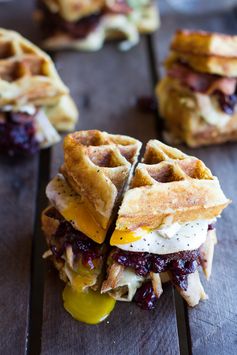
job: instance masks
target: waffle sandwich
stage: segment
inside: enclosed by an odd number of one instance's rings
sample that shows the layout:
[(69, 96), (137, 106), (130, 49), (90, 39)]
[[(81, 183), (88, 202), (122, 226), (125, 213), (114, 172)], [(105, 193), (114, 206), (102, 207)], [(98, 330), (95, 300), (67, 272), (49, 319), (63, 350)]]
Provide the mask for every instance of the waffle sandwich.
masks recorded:
[(237, 97), (236, 93), (237, 73), (237, 36), (233, 36), (214, 33), (209, 33), (201, 31), (197, 32), (185, 30), (181, 30), (176, 32), (171, 43), (171, 48), (170, 53), (165, 63), (166, 69), (166, 75), (157, 86), (157, 95), (159, 102), (159, 107), (160, 113), (164, 119), (166, 128), (165, 137), (167, 141), (175, 143), (182, 141), (192, 147), (226, 142), (236, 140), (237, 136)]
[(33, 153), (40, 147), (47, 147), (59, 141), (60, 137), (56, 130), (72, 130), (77, 119), (78, 113), (74, 103), (69, 94), (69, 90), (62, 82), (49, 56), (19, 34), (15, 32), (3, 29), (0, 29), (0, 151), (11, 153)]
[(104, 241), (123, 193), (128, 183), (141, 146), (139, 141), (128, 136), (114, 135), (94, 130), (76, 132), (68, 135), (64, 141), (64, 162), (58, 174), (47, 185), (46, 194), (51, 204), (42, 214), (42, 226), (49, 248), (44, 257), (50, 257), (59, 271), (61, 279), (68, 283), (75, 290), (85, 292), (89, 289), (97, 290), (101, 281), (101, 274), (106, 251)]
[(157, 9), (153, 0), (138, 1), (126, 0), (90, 0), (86, 1), (82, 0), (38, 0), (38, 9), (36, 13), (36, 18), (41, 24), (45, 39), (43, 43), (44, 47), (53, 50), (68, 48), (93, 51), (98, 50), (103, 46), (105, 40), (116, 39), (126, 39), (120, 45), (121, 49), (126, 50), (138, 43), (139, 39), (139, 33), (150, 33), (157, 29), (159, 23)]
[(162, 293), (162, 284), (170, 280), (190, 306), (194, 306), (207, 297), (199, 277), (198, 267), (200, 264), (206, 277), (210, 278), (216, 235), (214, 225), (216, 219), (230, 202), (224, 195), (220, 187), (218, 180), (204, 164), (201, 160), (187, 155), (156, 140), (150, 140), (147, 145), (143, 160), (137, 167), (129, 189), (125, 194), (119, 210), (115, 229), (111, 237), (110, 243), (112, 247), (108, 260), (108, 268), (107, 277), (102, 286), (102, 293), (108, 293), (117, 300), (126, 301), (134, 300), (144, 309), (152, 309), (156, 300)]

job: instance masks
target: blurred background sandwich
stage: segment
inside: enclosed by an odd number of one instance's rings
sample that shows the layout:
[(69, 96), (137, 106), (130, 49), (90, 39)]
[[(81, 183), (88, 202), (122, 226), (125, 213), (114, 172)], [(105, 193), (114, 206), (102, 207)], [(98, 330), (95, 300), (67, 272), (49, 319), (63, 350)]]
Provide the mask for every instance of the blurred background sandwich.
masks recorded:
[(35, 153), (38, 149), (48, 147), (58, 142), (60, 137), (57, 131), (69, 131), (73, 129), (78, 117), (78, 111), (72, 99), (69, 94), (69, 90), (64, 84), (60, 78), (52, 61), (48, 55), (22, 36), (16, 32), (3, 29), (0, 29), (0, 152), (11, 154), (22, 154)]
[(170, 53), (165, 63), (166, 71), (166, 75), (157, 86), (157, 95), (159, 102), (159, 110), (161, 115), (164, 119), (166, 132), (165, 137), (168, 142), (183, 142), (192, 147), (207, 145), (232, 141), (237, 139), (237, 94), (236, 90), (237, 76), (237, 36), (226, 35), (222, 34), (199, 31), (179, 30), (175, 34), (172, 40), (170, 48)]
[(100, 49), (103, 45), (105, 40), (118, 39), (124, 40), (120, 44), (121, 49), (126, 50), (138, 43), (139, 39), (139, 33), (150, 33), (157, 29), (159, 24), (158, 10), (154, 0), (55, 0), (38, 0), (37, 5), (36, 19), (40, 22), (45, 39), (43, 43), (44, 47), (51, 50), (66, 48), (70, 48), (93, 51)]

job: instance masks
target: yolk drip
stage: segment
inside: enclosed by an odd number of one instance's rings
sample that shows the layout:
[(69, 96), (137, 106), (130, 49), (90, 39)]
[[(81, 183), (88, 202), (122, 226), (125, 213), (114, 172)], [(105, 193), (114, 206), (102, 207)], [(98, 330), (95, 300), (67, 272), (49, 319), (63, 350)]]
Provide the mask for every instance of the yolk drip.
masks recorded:
[(114, 307), (116, 302), (113, 298), (106, 294), (102, 294), (98, 291), (94, 291), (90, 289), (85, 292), (79, 292), (74, 289), (68, 284), (63, 291), (63, 296), (64, 306), (67, 311), (77, 320), (89, 324), (95, 324), (99, 323), (105, 319), (110, 314)]
[(115, 230), (111, 236), (110, 245), (126, 244), (129, 243), (134, 242), (141, 239), (141, 236), (137, 235), (134, 231), (127, 231)]
[(96, 222), (94, 218), (90, 213), (87, 207), (84, 203), (79, 203), (75, 201), (75, 203), (71, 202), (65, 209), (61, 211), (62, 214), (65, 219), (70, 221), (70, 220), (74, 221), (75, 225), (75, 227), (79, 230), (98, 243), (102, 243), (104, 241), (106, 234), (106, 230), (105, 230)]

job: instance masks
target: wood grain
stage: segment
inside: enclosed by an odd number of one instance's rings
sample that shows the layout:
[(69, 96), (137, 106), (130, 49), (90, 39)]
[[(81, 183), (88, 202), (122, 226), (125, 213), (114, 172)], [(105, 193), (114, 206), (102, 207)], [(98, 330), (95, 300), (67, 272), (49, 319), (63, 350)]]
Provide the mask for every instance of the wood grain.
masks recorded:
[[(129, 134), (146, 142), (150, 138), (156, 136), (154, 115), (139, 113), (134, 107), (134, 102), (137, 96), (151, 93), (152, 89), (148, 64), (145, 40), (140, 45), (127, 53), (118, 52), (115, 45), (108, 45), (100, 52), (92, 54), (66, 53), (58, 54), (56, 60), (58, 68), (62, 76), (71, 89), (73, 95), (81, 109), (81, 118), (78, 125), (78, 129), (100, 129), (115, 133)], [(90, 326), (74, 321), (63, 309), (61, 297), (62, 286), (54, 272), (50, 267), (45, 285), (44, 318), (42, 336), (42, 354), (92, 354), (108, 353), (112, 355), (119, 354), (143, 354), (147, 353), (179, 354), (175, 311), (172, 288), (168, 285), (155, 311), (151, 312), (142, 311), (133, 304), (118, 304), (108, 320), (98, 326)], [(62, 160), (62, 153), (59, 146), (53, 150), (52, 173), (56, 172)]]
[[(209, 300), (202, 303), (194, 309), (188, 309), (188, 316), (191, 341), (191, 350), (194, 355), (204, 354), (208, 355), (213, 353), (227, 355), (236, 353), (237, 329), (237, 303), (236, 301), (237, 289), (236, 279), (237, 269), (236, 257), (237, 253), (236, 211), (237, 161), (237, 144), (227, 144), (222, 146), (210, 147), (198, 149), (189, 149), (182, 147), (186, 152), (201, 158), (219, 179), (226, 195), (233, 200), (232, 205), (225, 210), (221, 219), (218, 221), (217, 230), (219, 242), (215, 250), (213, 269), (213, 273), (210, 282), (203, 281), (204, 286), (206, 291), (209, 296)], [(176, 14), (170, 14), (162, 19), (162, 27), (158, 34), (154, 39), (156, 54), (159, 52), (159, 62), (157, 59), (157, 67), (160, 66), (168, 52), (168, 48), (172, 34), (178, 28), (193, 28), (233, 34), (237, 34), (237, 25), (234, 13), (228, 13), (224, 15), (192, 17), (179, 16)]]
[[(36, 192), (38, 173), (38, 154), (34, 157), (29, 157), (24, 159), (8, 158), (1, 157), (0, 162), (0, 213), (1, 217), (0, 230), (0, 241), (1, 245), (0, 252), (1, 267), (0, 280), (1, 287), (0, 292), (1, 315), (0, 330), (0, 354), (23, 354), (26, 349), (30, 290), (30, 277), (31, 267), (30, 263), (31, 255), (31, 248), (34, 225), (34, 218), (36, 198)], [(19, 7), (15, 2), (4, 3), (0, 5), (0, 26), (21, 31), (25, 35), (31, 34), (32, 38), (36, 38), (36, 34), (30, 20), (32, 12), (33, 5), (31, 1), (22, 0)]]

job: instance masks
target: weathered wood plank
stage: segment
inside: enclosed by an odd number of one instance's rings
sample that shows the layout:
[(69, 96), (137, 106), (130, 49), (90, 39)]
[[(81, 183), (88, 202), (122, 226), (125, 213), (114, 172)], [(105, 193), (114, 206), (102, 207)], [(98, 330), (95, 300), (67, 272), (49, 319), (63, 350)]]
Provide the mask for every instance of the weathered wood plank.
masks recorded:
[(35, 203), (36, 197), (37, 173), (37, 157), (26, 160), (0, 159), (0, 198), (1, 202), (0, 207), (1, 220), (0, 229), (0, 238), (1, 246), (0, 250), (1, 266), (0, 282), (1, 286), (0, 297), (1, 308), (0, 345), (0, 353), (5, 354), (13, 354), (17, 348), (17, 352), (23, 354), (26, 344), (28, 317), (30, 282), (30, 267), (31, 243), (33, 232)]
[[(223, 216), (219, 222), (217, 230), (219, 238), (219, 242), (216, 248), (214, 257), (213, 274), (209, 283), (203, 281), (205, 289), (209, 296), (209, 300), (200, 304), (198, 307), (188, 310), (188, 313), (192, 350), (193, 355), (204, 354), (214, 354), (212, 353), (227, 355), (236, 353), (237, 325), (237, 305), (235, 297), (237, 293), (237, 285), (235, 280), (237, 271), (236, 257), (237, 249), (237, 243), (236, 196), (237, 177), (236, 173), (237, 167), (237, 160), (236, 156), (237, 148), (237, 144), (226, 144), (228, 145), (197, 149), (190, 149), (184, 148), (187, 153), (200, 157), (206, 163), (219, 178), (224, 191), (229, 198), (233, 199), (233, 203), (223, 214)], [(162, 18), (162, 27), (158, 34), (154, 40), (159, 58), (156, 66), (160, 66), (168, 52), (168, 48), (172, 34), (178, 28), (193, 28), (227, 33), (236, 34), (237, 30), (236, 18), (233, 13), (228, 13), (224, 15), (192, 17), (179, 16), (171, 14)]]
[[(30, 269), (31, 248), (34, 224), (34, 219), (36, 196), (38, 173), (38, 156), (22, 159), (0, 157), (0, 212), (1, 216), (0, 231), (0, 240), (1, 246), (0, 251), (1, 267), (0, 282), (1, 286), (0, 295), (1, 313), (0, 336), (0, 354), (24, 354), (26, 346), (28, 327), (29, 300), (30, 294)], [(35, 38), (35, 32), (30, 21), (33, 5), (31, 1), (24, 0), (20, 3), (14, 2), (5, 3), (0, 5), (0, 27), (5, 27), (11, 29), (20, 30), (25, 36), (29, 34)]]
[[(145, 41), (128, 53), (119, 53), (113, 45), (108, 45), (100, 52), (92, 54), (66, 53), (59, 54), (56, 61), (61, 74), (71, 89), (73, 95), (81, 109), (81, 118), (78, 129), (90, 129), (95, 128), (115, 133), (130, 134), (144, 141), (156, 136), (154, 115), (147, 115), (137, 112), (133, 107), (133, 101), (138, 95), (151, 93), (151, 87), (146, 54)], [(42, 336), (42, 354), (77, 354), (99, 354), (103, 353), (116, 354), (142, 354), (147, 353), (178, 354), (179, 352), (173, 296), (171, 287), (166, 287), (165, 292), (158, 304), (157, 309), (153, 312), (140, 311), (134, 304), (118, 304), (109, 319), (98, 326), (90, 326), (74, 321), (63, 309), (61, 297), (62, 286), (54, 271), (49, 268), (45, 286), (44, 317)], [(58, 147), (54, 150), (52, 166), (53, 175), (57, 170), (62, 160), (62, 153)]]

